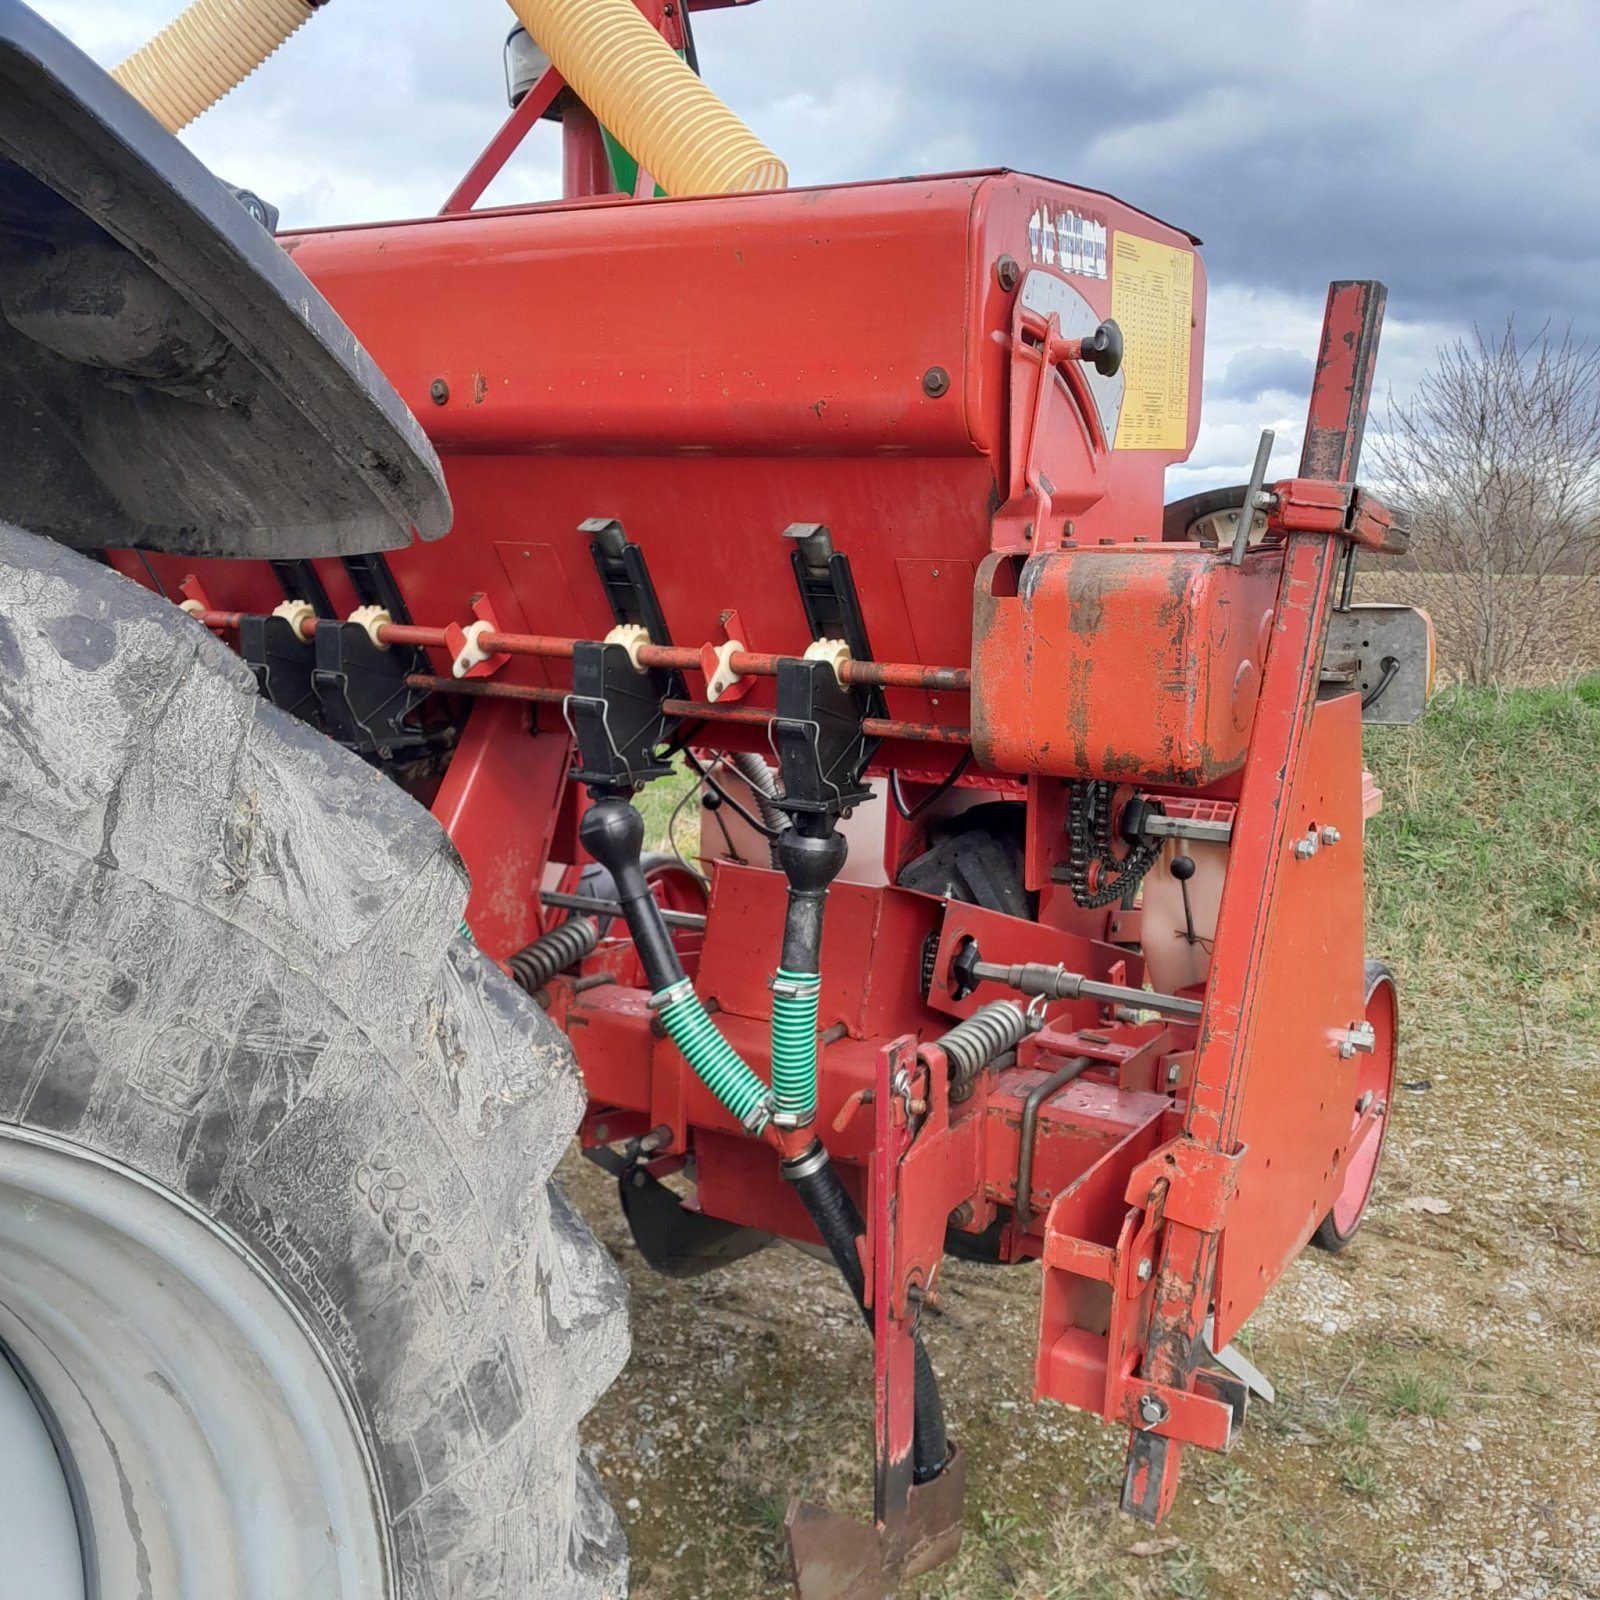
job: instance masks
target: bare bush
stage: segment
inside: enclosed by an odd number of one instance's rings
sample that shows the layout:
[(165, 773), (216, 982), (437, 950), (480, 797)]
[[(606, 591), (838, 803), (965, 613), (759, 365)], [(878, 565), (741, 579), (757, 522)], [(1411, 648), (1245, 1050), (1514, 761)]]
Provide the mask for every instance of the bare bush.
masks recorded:
[(1512, 318), (1497, 338), (1479, 331), (1440, 350), (1437, 363), (1407, 402), (1391, 402), (1387, 430), (1371, 441), (1377, 479), (1411, 519), (1413, 565), (1428, 576), (1429, 599), (1454, 647), (1451, 671), (1477, 684), (1526, 681), (1536, 664), (1566, 658), (1552, 630), (1567, 628), (1576, 608), (1586, 613), (1600, 603), (1600, 348), (1546, 330), (1520, 345)]

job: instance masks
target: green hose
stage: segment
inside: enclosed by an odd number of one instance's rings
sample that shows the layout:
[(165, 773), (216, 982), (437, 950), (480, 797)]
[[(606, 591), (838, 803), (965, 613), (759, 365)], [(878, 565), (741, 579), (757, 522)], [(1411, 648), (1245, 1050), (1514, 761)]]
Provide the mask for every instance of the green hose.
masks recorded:
[(664, 1027), (694, 1071), (717, 1098), (751, 1133), (760, 1133), (772, 1116), (772, 1093), (721, 1035), (687, 977), (653, 996), (651, 1004), (658, 1008)]
[(820, 975), (794, 972), (780, 966), (772, 985), (772, 1082), (776, 1113), (785, 1126), (807, 1126), (815, 1119), (817, 1099), (817, 1030), (820, 984)]

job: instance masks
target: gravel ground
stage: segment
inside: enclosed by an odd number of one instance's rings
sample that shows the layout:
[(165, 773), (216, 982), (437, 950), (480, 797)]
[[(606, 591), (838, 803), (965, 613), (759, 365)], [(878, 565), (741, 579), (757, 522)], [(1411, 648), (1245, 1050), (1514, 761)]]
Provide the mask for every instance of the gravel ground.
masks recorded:
[[(1029, 1397), (1038, 1290), (1037, 1270), (946, 1264), (941, 1309), (927, 1337), (969, 1465), (967, 1538), (959, 1560), (909, 1591), (948, 1600), (1095, 1600), (1124, 1597), (1460, 1600), (1469, 1595), (1600, 1600), (1600, 1171), (1600, 1120), (1593, 1089), (1600, 1053), (1585, 1047), (1510, 1062), (1449, 1053), (1434, 1042), (1403, 1054), (1400, 1078), (1430, 1086), (1400, 1093), (1379, 1191), (1363, 1233), (1341, 1257), (1310, 1251), (1275, 1290), (1239, 1341), (1279, 1387), (1276, 1406), (1255, 1406), (1240, 1445), (1225, 1459), (1189, 1453), (1177, 1512), (1159, 1530), (1132, 1523), (1114, 1510), (1123, 1448), (1120, 1431)], [(830, 1267), (781, 1246), (688, 1285), (654, 1277), (631, 1246), (608, 1178), (573, 1154), (564, 1169), (571, 1190), (622, 1265), (634, 1291), (634, 1360), (589, 1424), (588, 1441), (630, 1531), (641, 1600), (746, 1600), (787, 1594), (781, 1521), (791, 1489), (861, 1515), (869, 1508), (870, 1348)]]

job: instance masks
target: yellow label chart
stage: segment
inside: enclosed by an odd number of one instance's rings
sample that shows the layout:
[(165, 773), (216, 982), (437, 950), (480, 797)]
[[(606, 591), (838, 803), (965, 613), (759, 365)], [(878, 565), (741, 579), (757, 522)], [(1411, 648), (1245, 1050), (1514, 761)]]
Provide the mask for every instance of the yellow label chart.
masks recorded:
[(1122, 368), (1127, 385), (1115, 442), (1115, 449), (1183, 451), (1188, 442), (1189, 401), (1194, 261), (1192, 252), (1116, 231), (1112, 247), (1112, 315), (1121, 328), (1126, 345)]

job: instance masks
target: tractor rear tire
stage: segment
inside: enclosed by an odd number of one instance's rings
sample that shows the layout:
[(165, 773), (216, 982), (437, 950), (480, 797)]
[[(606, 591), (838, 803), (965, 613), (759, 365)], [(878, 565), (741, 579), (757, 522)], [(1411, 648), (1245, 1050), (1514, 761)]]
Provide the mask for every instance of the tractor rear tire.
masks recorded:
[(445, 1596), (602, 1598), (626, 1592), (628, 1555), (618, 1522), (578, 1444), (577, 1425), (628, 1357), (626, 1290), (614, 1265), (549, 1179), (584, 1103), (566, 1042), (532, 1002), (458, 932), (468, 886), (458, 857), (429, 814), (375, 770), (258, 698), (246, 666), (182, 612), (100, 564), (0, 523), (0, 1358), (16, 1366), (46, 1425), (77, 1513), (87, 1593), (164, 1600), (435, 1600)]

